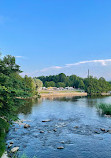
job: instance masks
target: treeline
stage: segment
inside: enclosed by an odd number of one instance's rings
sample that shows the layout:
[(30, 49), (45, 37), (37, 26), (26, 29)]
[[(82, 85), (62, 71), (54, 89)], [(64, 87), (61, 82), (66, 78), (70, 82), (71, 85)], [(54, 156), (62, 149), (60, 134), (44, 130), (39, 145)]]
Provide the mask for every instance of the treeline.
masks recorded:
[(5, 134), (8, 129), (8, 127), (12, 120), (13, 120), (18, 117), (16, 117), (16, 113), (17, 109), (21, 104), (20, 98), (33, 97), (31, 96), (37, 95), (37, 88), (38, 90), (39, 86), (42, 86), (42, 82), (39, 79), (28, 77), (29, 76), (21, 77), (20, 74), (22, 71), (20, 70), (20, 66), (16, 64), (15, 57), (8, 55), (3, 58), (0, 58), (0, 156), (1, 158), (2, 153), (5, 148), (4, 141)]
[(86, 79), (77, 76), (75, 75), (67, 76), (63, 73), (61, 73), (57, 75), (43, 76), (38, 77), (38, 79), (39, 79), (43, 82), (43, 86), (48, 87), (69, 87), (67, 86), (71, 87), (83, 89), (84, 91), (88, 93), (88, 95), (101, 95), (102, 92), (106, 93), (111, 90), (111, 84), (108, 82), (102, 77), (98, 79), (94, 77), (90, 76), (89, 78), (84, 78)]
[(57, 75), (43, 76), (38, 77), (38, 79), (40, 79), (42, 81), (44, 86), (47, 87), (69, 87), (67, 86), (72, 87), (84, 89), (85, 85), (84, 84), (83, 79), (75, 75), (67, 76), (63, 73), (61, 73)]

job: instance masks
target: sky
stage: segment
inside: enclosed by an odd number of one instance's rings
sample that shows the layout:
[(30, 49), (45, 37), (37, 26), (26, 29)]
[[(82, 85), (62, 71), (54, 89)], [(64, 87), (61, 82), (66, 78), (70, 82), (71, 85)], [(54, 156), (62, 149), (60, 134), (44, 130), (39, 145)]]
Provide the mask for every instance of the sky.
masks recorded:
[(91, 76), (100, 77), (102, 76), (106, 78), (106, 80), (111, 80), (111, 0), (18, 0), (0, 0), (0, 51), (3, 56), (9, 54), (15, 56), (17, 62), (21, 67), (23, 71), (22, 75), (26, 74), (30, 76), (51, 75), (57, 74), (62, 72), (68, 75), (75, 74), (81, 77), (87, 77), (88, 68)]

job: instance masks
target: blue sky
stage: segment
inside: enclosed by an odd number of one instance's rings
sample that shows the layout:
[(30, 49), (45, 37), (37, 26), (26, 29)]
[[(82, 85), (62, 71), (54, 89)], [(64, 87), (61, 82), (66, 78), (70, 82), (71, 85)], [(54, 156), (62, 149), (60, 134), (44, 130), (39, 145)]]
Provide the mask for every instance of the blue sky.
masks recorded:
[(102, 76), (106, 78), (107, 80), (111, 80), (111, 15), (111, 0), (21, 0), (17, 1), (13, 0), (0, 0), (0, 50), (3, 55), (10, 54), (16, 56), (17, 63), (21, 65), (21, 69), (24, 71), (23, 75), (27, 74), (31, 76), (48, 75), (57, 74), (64, 71), (67, 75), (74, 74), (78, 75), (82, 77), (86, 77), (88, 67), (90, 70), (90, 74), (98, 77)]

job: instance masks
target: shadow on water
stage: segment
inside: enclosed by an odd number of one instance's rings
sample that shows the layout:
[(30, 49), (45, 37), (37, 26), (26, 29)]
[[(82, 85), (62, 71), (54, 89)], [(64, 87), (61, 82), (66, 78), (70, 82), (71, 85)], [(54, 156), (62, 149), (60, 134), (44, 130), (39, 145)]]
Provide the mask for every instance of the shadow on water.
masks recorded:
[(106, 97), (107, 96), (92, 97), (76, 96), (74, 97), (59, 97), (61, 98), (57, 97), (44, 98), (32, 99), (28, 99), (24, 102), (25, 101), (21, 101), (21, 106), (18, 108), (17, 113), (17, 114), (21, 114), (19, 113), (26, 115), (31, 114), (32, 112), (33, 105), (34, 106), (39, 106), (43, 103), (41, 102), (47, 101), (54, 102), (52, 101), (61, 102), (77, 102), (81, 100), (83, 105), (83, 102), (87, 103), (85, 105), (85, 106), (92, 107), (96, 107), (98, 103), (101, 103), (99, 102), (104, 101), (104, 99), (108, 98), (108, 96)]
[(111, 96), (97, 96), (99, 97), (93, 96), (89, 96), (85, 98), (88, 98), (86, 100), (87, 104), (86, 105), (90, 107), (96, 107), (97, 105), (98, 104), (102, 102), (106, 102), (105, 101), (107, 102), (109, 97), (110, 100)]

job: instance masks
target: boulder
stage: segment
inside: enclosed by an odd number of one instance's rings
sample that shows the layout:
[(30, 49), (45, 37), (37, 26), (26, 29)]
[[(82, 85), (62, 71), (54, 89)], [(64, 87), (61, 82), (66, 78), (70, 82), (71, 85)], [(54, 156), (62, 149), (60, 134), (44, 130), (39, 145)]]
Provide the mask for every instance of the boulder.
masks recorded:
[(11, 152), (14, 153), (18, 151), (19, 149), (19, 147), (15, 147), (11, 149)]

